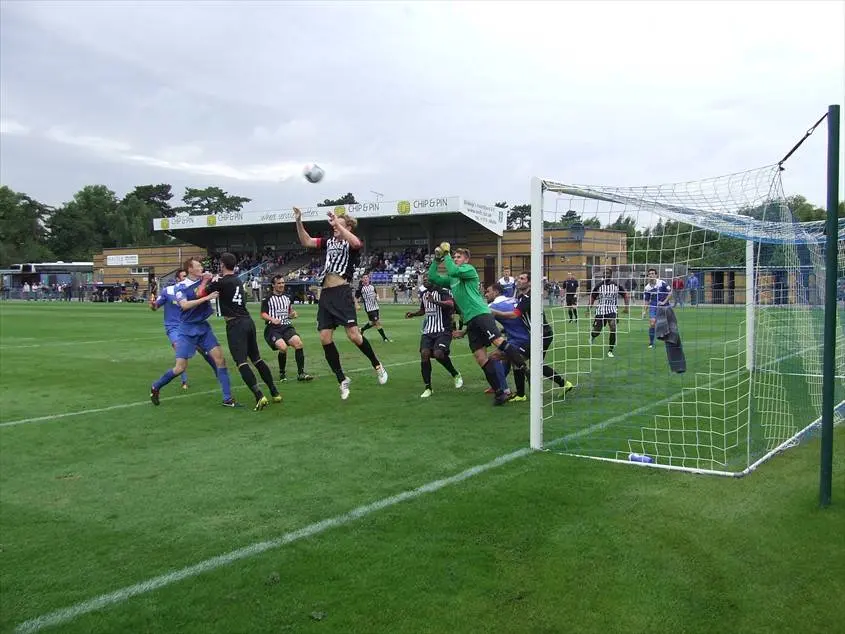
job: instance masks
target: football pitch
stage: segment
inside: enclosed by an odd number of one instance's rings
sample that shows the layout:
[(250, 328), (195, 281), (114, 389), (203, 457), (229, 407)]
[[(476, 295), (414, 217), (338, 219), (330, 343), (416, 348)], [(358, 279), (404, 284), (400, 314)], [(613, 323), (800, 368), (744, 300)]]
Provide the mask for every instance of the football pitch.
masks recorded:
[[(176, 379), (163, 390), (160, 408), (149, 403), (149, 384), (173, 363), (160, 315), (139, 304), (0, 303), (0, 630), (74, 632), (609, 632), (831, 632), (845, 619), (845, 546), (845, 436), (835, 432), (834, 505), (823, 511), (817, 508), (819, 445), (814, 437), (767, 463), (746, 479), (728, 479), (659, 471), (528, 451), (528, 402), (494, 408), (464, 340), (453, 342), (453, 358), (466, 383), (456, 391), (448, 374), (434, 362), (432, 398), (423, 401), (418, 349), (420, 319), (402, 318), (414, 306), (383, 304), (381, 317), (392, 343), (383, 343), (372, 329), (366, 333), (391, 376), (381, 387), (363, 355), (338, 332), (341, 361), (352, 380), (350, 400), (342, 402), (316, 336), (314, 306), (297, 306), (311, 383), (280, 383), (284, 402), (259, 412), (221, 408), (219, 387), (208, 366), (196, 357), (189, 366), (190, 388), (184, 393)], [(746, 396), (724, 379), (739, 367), (738, 344), (743, 310), (678, 311), (689, 371), (682, 376), (669, 373), (662, 344), (648, 351), (647, 326), (636, 307), (622, 324), (614, 360), (599, 346), (589, 347), (589, 319), (568, 325), (564, 308), (554, 308), (557, 347), (548, 357), (579, 384), (564, 400), (548, 400), (545, 438), (558, 449), (614, 456), (691, 389), (722, 390), (714, 420), (734, 417)], [(236, 397), (247, 405), (252, 399), (226, 353)], [(275, 375), (276, 359), (261, 340), (262, 350)], [(226, 349), (223, 321), (214, 318), (214, 328)], [(719, 443), (699, 436), (691, 444), (708, 447)], [(288, 376), (295, 376), (294, 354), (288, 354)]]

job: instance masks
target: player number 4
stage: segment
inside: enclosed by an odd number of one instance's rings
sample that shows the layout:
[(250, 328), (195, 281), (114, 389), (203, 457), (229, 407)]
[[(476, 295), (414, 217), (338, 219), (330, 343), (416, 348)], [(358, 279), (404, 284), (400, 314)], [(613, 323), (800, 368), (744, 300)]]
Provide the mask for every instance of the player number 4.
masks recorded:
[(240, 286), (238, 286), (235, 290), (234, 294), (232, 298), (232, 302), (239, 305), (240, 307), (243, 303), (243, 300)]

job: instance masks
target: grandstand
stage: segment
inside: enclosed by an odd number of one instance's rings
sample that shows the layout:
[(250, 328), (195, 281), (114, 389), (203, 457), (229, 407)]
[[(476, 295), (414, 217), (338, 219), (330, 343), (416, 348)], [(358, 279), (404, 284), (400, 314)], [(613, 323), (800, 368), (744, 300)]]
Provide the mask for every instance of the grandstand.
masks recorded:
[[(326, 216), (329, 211), (351, 214), (359, 221), (358, 233), (366, 247), (356, 277), (369, 271), (383, 299), (392, 298), (396, 291), (410, 296), (409, 290), (418, 282), (420, 273), (426, 269), (434, 246), (443, 240), (465, 245), (471, 249), (484, 281), (492, 281), (500, 272), (502, 242), (506, 221), (506, 210), (477, 203), (460, 196), (435, 196), (435, 197), (324, 207), (313, 206), (302, 209), (306, 229), (314, 236), (327, 232)], [(166, 232), (182, 241), (202, 247), (209, 253), (208, 265), (213, 270), (220, 253), (228, 251), (239, 255), (239, 269), (244, 276), (282, 274), (292, 281), (311, 282), (321, 263), (312, 251), (303, 250), (297, 239), (292, 209), (279, 211), (243, 212), (154, 219), (154, 230)]]
[[(479, 204), (459, 196), (437, 197), (336, 206), (303, 208), (303, 218), (308, 232), (317, 236), (329, 230), (325, 220), (328, 211), (349, 213), (359, 220), (358, 233), (364, 243), (365, 252), (355, 277), (369, 271), (383, 301), (411, 301), (421, 273), (427, 269), (434, 246), (444, 240), (470, 249), (483, 283), (488, 284), (500, 277), (505, 268), (517, 273), (528, 268), (530, 260), (530, 236), (527, 230), (505, 230), (508, 210)], [(292, 209), (267, 212), (244, 212), (154, 219), (154, 230), (166, 232), (182, 241), (199, 246), (208, 254), (204, 264), (213, 271), (220, 253), (228, 251), (238, 255), (241, 275), (245, 281), (260, 275), (266, 284), (270, 275), (283, 274), (290, 283), (310, 284), (322, 263), (313, 251), (302, 249), (296, 235)], [(548, 280), (561, 282), (571, 272), (579, 279), (590, 279), (599, 266), (624, 264), (624, 260), (606, 256), (624, 252), (625, 233), (621, 231), (574, 226), (549, 231), (550, 244), (543, 267)]]

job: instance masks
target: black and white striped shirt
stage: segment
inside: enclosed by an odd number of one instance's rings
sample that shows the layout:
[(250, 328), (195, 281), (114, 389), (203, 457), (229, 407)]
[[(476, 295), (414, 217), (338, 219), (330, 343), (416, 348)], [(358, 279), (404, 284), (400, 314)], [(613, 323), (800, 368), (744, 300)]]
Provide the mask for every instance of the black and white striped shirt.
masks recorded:
[(596, 307), (596, 316), (603, 316), (616, 315), (618, 311), (618, 297), (626, 294), (626, 290), (614, 281), (610, 280), (601, 280), (592, 290), (591, 297)]
[[(290, 297), (284, 294), (278, 295), (274, 293), (268, 296), (262, 301), (261, 314), (268, 314), (271, 318), (280, 320), (280, 326), (286, 326), (291, 324), (290, 312), (291, 306), (291, 301)], [(266, 322), (268, 326), (272, 325), (270, 321)]]
[(364, 309), (366, 312), (370, 312), (379, 310), (379, 306), (376, 289), (372, 284), (361, 285), (356, 295), (363, 300), (364, 305)]
[(453, 311), (446, 307), (440, 306), (434, 302), (452, 300), (451, 294), (446, 290), (435, 290), (422, 294), (420, 309), (425, 311), (425, 317), (421, 333), (430, 335), (451, 332), (451, 317)]
[(349, 243), (345, 240), (331, 236), (316, 239), (318, 248), (326, 251), (324, 266), (319, 278), (321, 285), (329, 273), (337, 275), (343, 278), (348, 282), (352, 281), (353, 273), (359, 259), (359, 251), (351, 248)]

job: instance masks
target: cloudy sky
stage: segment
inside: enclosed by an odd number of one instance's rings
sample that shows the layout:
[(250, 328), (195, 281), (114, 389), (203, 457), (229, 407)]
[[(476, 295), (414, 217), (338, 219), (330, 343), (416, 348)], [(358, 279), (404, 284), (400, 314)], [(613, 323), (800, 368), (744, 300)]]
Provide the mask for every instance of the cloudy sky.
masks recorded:
[[(260, 210), (310, 204), (352, 190), (360, 200), (374, 200), (373, 189), (388, 200), (457, 194), (485, 201), (527, 202), (529, 176), (538, 175), (572, 183), (634, 186), (699, 179), (777, 162), (829, 105), (845, 100), (845, 3), (841, 2), (578, 2), (351, 2), (100, 2), (3, 0), (0, 26), (0, 182), (50, 204), (60, 204), (85, 184), (104, 183), (121, 195), (137, 184), (169, 182), (180, 196), (184, 187), (214, 185), (254, 199), (247, 209)], [(822, 127), (790, 162), (784, 176), (787, 193), (802, 193), (823, 204), (826, 130)], [(327, 178), (318, 186), (301, 179), (302, 165), (312, 160), (326, 167)]]

